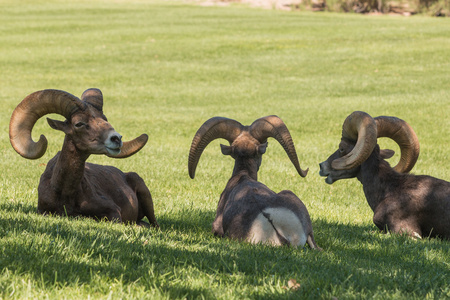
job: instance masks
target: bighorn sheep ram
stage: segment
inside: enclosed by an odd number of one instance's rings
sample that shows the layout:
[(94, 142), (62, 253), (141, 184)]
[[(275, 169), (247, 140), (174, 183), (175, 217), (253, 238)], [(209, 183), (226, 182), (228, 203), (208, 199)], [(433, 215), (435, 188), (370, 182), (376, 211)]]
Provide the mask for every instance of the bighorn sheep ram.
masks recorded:
[[(326, 160), (320, 164), (320, 176), (326, 176), (326, 183), (331, 184), (340, 179), (356, 177), (362, 183), (365, 196), (374, 214), (373, 221), (380, 230), (407, 234), (414, 237), (434, 237), (438, 236), (445, 239), (450, 239), (450, 182), (424, 175), (404, 174), (411, 170), (416, 162), (419, 154), (419, 144), (416, 134), (406, 122), (395, 117), (382, 116), (373, 118), (365, 112), (355, 111), (347, 117), (343, 125), (342, 136), (339, 149)], [(382, 151), (377, 143), (377, 137), (387, 137), (392, 139), (400, 146), (401, 156), (399, 163), (393, 168), (384, 159), (392, 157), (394, 151), (386, 149)]]
[(41, 177), (38, 189), (38, 212), (44, 214), (51, 213), (59, 215), (76, 216), (86, 216), (97, 219), (105, 219), (116, 222), (133, 223), (148, 226), (148, 222), (140, 221), (144, 216), (148, 218), (152, 226), (159, 227), (154, 214), (153, 202), (150, 192), (142, 179), (135, 173), (124, 173), (115, 167), (98, 165), (85, 162), (91, 154), (103, 154), (115, 158), (123, 158), (131, 156), (140, 150), (147, 142), (148, 136), (144, 134), (130, 142), (122, 142), (121, 137), (108, 122), (102, 110), (103, 104), (103, 97), (101, 91), (97, 89), (87, 89), (80, 99), (66, 92), (58, 90), (44, 90), (33, 93), (26, 97), (15, 109), (10, 120), (10, 141), (14, 149), (22, 156), (29, 159), (38, 159), (46, 152), (47, 140), (42, 134), (38, 142), (34, 142), (31, 137), (31, 131), (38, 119), (47, 114), (54, 113), (59, 114), (65, 117), (66, 121), (58, 121), (47, 118), (48, 124), (54, 129), (66, 133), (62, 149), (48, 163), (44, 172)]
[(202, 125), (194, 136), (190, 149), (188, 167), (190, 178), (194, 178), (197, 165), (203, 151), (210, 142), (216, 139), (221, 138), (228, 140), (230, 146), (220, 145), (223, 155), (230, 155), (235, 161), (234, 169), (232, 175), (220, 197), (215, 219), (213, 223), (213, 233), (218, 236), (227, 236), (234, 239), (247, 241), (253, 243), (263, 243), (275, 245), (283, 245), (304, 246), (307, 241), (312, 249), (320, 249), (315, 242), (310, 217), (305, 206), (297, 196), (290, 191), (283, 191), (277, 194), (261, 183), (257, 181), (257, 173), (261, 164), (262, 156), (266, 151), (268, 137), (273, 137), (281, 144), (300, 175), (305, 178), (308, 170), (301, 170), (290, 133), (281, 119), (276, 116), (267, 116), (257, 120), (250, 126), (244, 126), (240, 123), (231, 119), (220, 117), (211, 118)]

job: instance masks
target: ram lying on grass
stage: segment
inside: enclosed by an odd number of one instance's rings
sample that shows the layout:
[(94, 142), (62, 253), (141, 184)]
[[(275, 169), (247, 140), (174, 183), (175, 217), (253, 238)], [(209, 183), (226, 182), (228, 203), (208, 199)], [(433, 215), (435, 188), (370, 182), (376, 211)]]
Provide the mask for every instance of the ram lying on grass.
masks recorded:
[(281, 119), (276, 116), (267, 116), (257, 120), (250, 126), (245, 126), (234, 120), (221, 117), (214, 117), (205, 122), (199, 129), (194, 137), (190, 148), (188, 169), (190, 177), (194, 178), (197, 164), (203, 151), (210, 142), (221, 137), (229, 141), (230, 146), (221, 145), (222, 153), (231, 156), (235, 161), (234, 169), (232, 175), (220, 197), (215, 220), (213, 224), (213, 233), (221, 237), (226, 236), (239, 240), (245, 240), (252, 243), (265, 243), (275, 245), (305, 246), (306, 241), (312, 249), (320, 249), (315, 242), (310, 217), (305, 206), (297, 196), (290, 191), (283, 191), (277, 194), (261, 183), (257, 181), (257, 173), (261, 164), (262, 156), (267, 149), (267, 137), (273, 137), (282, 145), (298, 172), (302, 177), (306, 176), (308, 170), (304, 171), (300, 167), (295, 149), (290, 133)]
[[(343, 125), (342, 137), (338, 150), (325, 161), (320, 164), (320, 176), (326, 176), (326, 183), (331, 184), (340, 179), (357, 177), (362, 184), (366, 198), (374, 214), (373, 221), (379, 229), (399, 233), (406, 233), (414, 237), (441, 237), (445, 239), (450, 239), (450, 182), (424, 175), (418, 176), (406, 173), (412, 169), (419, 155), (419, 145), (417, 136), (409, 125), (403, 120), (393, 117), (382, 116), (374, 118), (364, 112), (356, 111), (347, 117)], [(400, 162), (393, 168), (385, 160), (394, 154), (393, 150), (381, 150), (377, 142), (377, 137), (387, 137), (392, 139), (400, 146), (401, 154)]]
[(124, 158), (132, 155), (139, 151), (146, 143), (149, 138), (144, 134), (130, 142), (122, 142), (121, 137), (108, 122), (102, 110), (103, 104), (103, 97), (101, 91), (97, 89), (87, 89), (80, 99), (66, 92), (57, 90), (44, 90), (33, 93), (25, 98), (15, 109), (10, 120), (10, 141), (14, 149), (25, 158), (32, 159), (40, 158), (45, 152), (47, 147), (47, 140), (43, 135), (36, 144), (31, 137), (31, 130), (38, 119), (47, 114), (54, 113), (62, 115), (67, 119), (63, 122), (47, 118), (48, 124), (54, 129), (59, 130), (65, 133), (64, 143), (60, 152), (48, 162), (46, 169), (41, 177), (38, 192), (38, 212), (44, 214), (51, 213), (59, 215), (78, 216), (86, 216), (98, 219), (106, 218), (111, 221), (149, 225), (141, 220), (145, 215), (153, 226), (158, 226), (154, 213), (152, 198), (150, 192), (142, 179), (135, 173), (124, 173), (115, 167), (92, 164), (85, 162), (91, 154), (103, 154), (116, 158)]

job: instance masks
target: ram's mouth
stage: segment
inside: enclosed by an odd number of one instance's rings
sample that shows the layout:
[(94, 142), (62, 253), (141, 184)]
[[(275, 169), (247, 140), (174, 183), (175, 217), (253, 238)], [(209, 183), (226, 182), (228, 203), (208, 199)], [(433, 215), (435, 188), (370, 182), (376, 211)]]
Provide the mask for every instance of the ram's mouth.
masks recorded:
[(326, 177), (325, 180), (326, 183), (328, 184), (332, 184), (334, 181), (330, 173), (323, 172), (322, 168), (319, 172), (319, 175), (322, 177)]
[(326, 176), (328, 176), (330, 174), (325, 172), (322, 170), (322, 167), (319, 172), (319, 175), (323, 177)]
[(121, 148), (112, 148), (106, 147), (106, 149), (109, 155), (113, 155), (114, 156), (120, 154), (121, 150)]
[(334, 180), (331, 176), (331, 174), (329, 175), (325, 178), (325, 181), (326, 183), (331, 185), (334, 181)]

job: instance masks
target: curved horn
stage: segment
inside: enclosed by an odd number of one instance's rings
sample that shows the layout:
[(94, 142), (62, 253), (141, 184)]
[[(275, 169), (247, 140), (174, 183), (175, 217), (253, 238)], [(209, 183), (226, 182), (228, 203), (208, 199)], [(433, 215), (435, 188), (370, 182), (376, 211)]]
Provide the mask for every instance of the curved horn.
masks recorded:
[(103, 97), (102, 92), (98, 89), (94, 88), (90, 88), (83, 92), (82, 97), (81, 95), (81, 100), (90, 104), (95, 108), (100, 111), (102, 111), (103, 103)]
[(38, 142), (33, 141), (31, 135), (32, 128), (38, 119), (47, 114), (56, 113), (62, 115), (68, 120), (73, 113), (80, 109), (83, 109), (84, 105), (80, 99), (64, 91), (56, 90), (43, 90), (32, 93), (28, 96), (16, 107), (11, 116), (9, 130), (10, 142), (14, 149), (22, 156), (29, 159), (36, 159), (41, 157), (45, 152), (47, 148), (47, 139), (42, 134)]
[(212, 141), (219, 138), (224, 138), (231, 144), (241, 132), (244, 127), (242, 124), (235, 120), (222, 117), (213, 117), (205, 122), (198, 130), (193, 139), (190, 150), (189, 155), (188, 166), (189, 176), (193, 179), (195, 176), (195, 171), (199, 160), (202, 153), (208, 144)]
[(114, 158), (125, 158), (133, 155), (142, 149), (146, 144), (148, 140), (148, 135), (146, 134), (142, 134), (142, 135), (132, 140), (127, 142), (123, 142), (123, 145), (119, 154), (117, 155), (113, 155), (105, 154), (108, 156)]
[(333, 161), (332, 162), (332, 169), (338, 170), (351, 169), (360, 165), (369, 157), (377, 143), (377, 126), (373, 118), (367, 113), (360, 111), (355, 111), (347, 117), (343, 124), (342, 139), (353, 141), (356, 141), (356, 144), (352, 151), (346, 155)]
[(263, 117), (253, 122), (249, 129), (249, 131), (252, 135), (256, 139), (261, 143), (265, 143), (268, 137), (274, 138), (281, 144), (300, 176), (305, 177), (309, 169), (302, 170), (299, 163), (295, 148), (292, 138), (288, 129), (282, 120), (278, 116), (273, 115), (269, 116)]
[(401, 157), (399, 162), (394, 168), (397, 172), (406, 173), (410, 171), (414, 166), (419, 156), (420, 148), (418, 138), (411, 126), (403, 120), (395, 117), (380, 116), (375, 118), (374, 118), (377, 125), (378, 137), (387, 137), (395, 141), (399, 145), (401, 153)]

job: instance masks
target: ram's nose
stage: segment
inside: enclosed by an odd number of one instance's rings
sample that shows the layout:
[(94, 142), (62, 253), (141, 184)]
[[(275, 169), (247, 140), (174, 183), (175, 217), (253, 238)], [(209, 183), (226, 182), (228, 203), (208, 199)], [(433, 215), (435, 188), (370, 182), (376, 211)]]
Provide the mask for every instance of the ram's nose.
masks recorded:
[(325, 170), (324, 163), (326, 162), (321, 162), (323, 163), (319, 163), (320, 170), (319, 173), (320, 176), (326, 176), (329, 174), (325, 172)]
[(110, 139), (109, 137), (111, 143), (117, 145), (117, 148), (121, 148), (123, 144), (122, 141), (122, 136), (116, 132), (114, 133), (110, 136)]
[(108, 136), (108, 137), (105, 143), (106, 151), (107, 149), (108, 154), (113, 155), (118, 155), (120, 152), (123, 145), (122, 138), (122, 136), (121, 135), (114, 131), (112, 131)]

